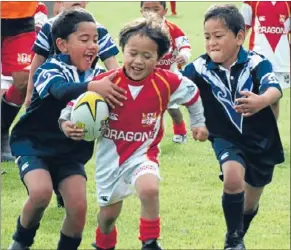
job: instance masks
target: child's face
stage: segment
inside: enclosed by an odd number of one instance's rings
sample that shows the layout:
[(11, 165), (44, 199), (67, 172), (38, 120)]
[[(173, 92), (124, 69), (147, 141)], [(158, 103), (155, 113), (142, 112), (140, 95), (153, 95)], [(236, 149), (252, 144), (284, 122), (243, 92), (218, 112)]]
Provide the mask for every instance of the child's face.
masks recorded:
[(167, 7), (166, 10), (160, 2), (152, 2), (148, 1), (150, 2), (144, 2), (142, 7), (141, 10), (142, 15), (146, 18), (148, 12), (153, 12), (157, 14), (160, 18), (162, 18), (166, 15), (167, 11)]
[(240, 48), (244, 41), (244, 32), (240, 31), (236, 36), (231, 30), (227, 28), (222, 20), (218, 19), (210, 19), (205, 22), (204, 27), (204, 32), (206, 48), (207, 53), (210, 57), (215, 63), (219, 63), (226, 68), (228, 68), (237, 60), (237, 56)]
[(158, 47), (156, 43), (152, 40), (146, 36), (141, 36), (137, 34), (129, 38), (127, 43), (124, 47), (124, 58), (123, 60), (126, 73), (130, 78), (136, 81), (142, 80), (148, 76), (154, 69), (158, 61)]
[(80, 71), (85, 71), (89, 69), (97, 55), (98, 49), (97, 43), (98, 37), (96, 26), (96, 24), (92, 22), (82, 22), (78, 24), (78, 28), (74, 33), (70, 34), (67, 40), (63, 40), (63, 46), (61, 51), (66, 54), (69, 54), (72, 64), (76, 66)]

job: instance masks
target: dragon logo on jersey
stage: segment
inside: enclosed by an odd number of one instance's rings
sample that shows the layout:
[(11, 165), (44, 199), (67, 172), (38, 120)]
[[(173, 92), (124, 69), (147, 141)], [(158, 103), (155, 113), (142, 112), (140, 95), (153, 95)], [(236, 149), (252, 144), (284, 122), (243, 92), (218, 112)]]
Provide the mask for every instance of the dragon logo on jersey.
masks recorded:
[[(242, 133), (243, 129), (243, 118), (242, 114), (236, 112), (234, 108), (237, 104), (234, 100), (243, 96), (239, 93), (242, 91), (252, 91), (253, 85), (249, 69), (248, 69), (246, 65), (244, 69), (241, 73), (237, 81), (237, 89), (233, 90), (232, 91), (225, 85), (217, 74), (213, 72), (207, 72), (206, 74), (202, 74), (203, 78), (211, 85), (212, 92), (217, 100), (223, 107), (227, 116), (229, 117), (233, 125)], [(234, 90), (234, 99), (231, 95)]]

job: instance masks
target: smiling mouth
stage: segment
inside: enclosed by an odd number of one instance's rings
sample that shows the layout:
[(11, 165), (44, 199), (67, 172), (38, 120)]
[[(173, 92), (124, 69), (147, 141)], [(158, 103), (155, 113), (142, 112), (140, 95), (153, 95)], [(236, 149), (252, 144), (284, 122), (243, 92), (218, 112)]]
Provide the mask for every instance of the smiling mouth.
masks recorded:
[(92, 54), (87, 54), (89, 55), (85, 55), (85, 60), (90, 63), (91, 62), (93, 61), (94, 55)]
[(142, 72), (143, 69), (135, 67), (132, 67), (133, 70), (138, 72)]

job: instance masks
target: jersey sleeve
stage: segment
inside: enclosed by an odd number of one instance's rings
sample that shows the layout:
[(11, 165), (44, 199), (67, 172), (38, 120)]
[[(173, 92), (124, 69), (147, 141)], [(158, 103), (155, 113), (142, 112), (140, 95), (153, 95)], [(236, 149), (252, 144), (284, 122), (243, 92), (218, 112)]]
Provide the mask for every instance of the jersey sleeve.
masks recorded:
[(67, 121), (70, 120), (71, 115), (73, 106), (75, 102), (76, 98), (75, 100), (73, 100), (67, 103), (66, 107), (63, 109), (62, 110), (60, 116), (58, 120), (60, 129), (62, 130), (61, 126), (61, 122), (63, 121)]
[(242, 15), (244, 18), (245, 23), (248, 29), (249, 28), (250, 28), (252, 24), (253, 12), (252, 8), (251, 3), (250, 1), (244, 1), (244, 2), (241, 7), (240, 11)]
[(259, 94), (263, 94), (269, 87), (273, 87), (277, 88), (282, 94), (282, 90), (280, 86), (279, 81), (274, 72), (271, 64), (267, 59), (265, 59), (259, 63), (254, 69), (255, 81), (257, 81), (257, 82), (259, 86)]
[(178, 77), (180, 81), (179, 85), (171, 95), (169, 105), (170, 106), (174, 104), (179, 104), (187, 106), (189, 106), (195, 103), (198, 99), (200, 95), (197, 86), (189, 79), (179, 74)]
[(38, 34), (35, 42), (33, 46), (33, 50), (35, 53), (40, 55), (46, 58), (48, 58), (50, 53), (51, 47), (53, 46), (52, 42), (51, 31), (51, 26), (49, 22), (46, 22), (42, 27)]
[(196, 70), (193, 63), (188, 63), (190, 64), (186, 65), (183, 71), (181, 71), (182, 75), (193, 81), (194, 81), (195, 77)]
[(181, 74), (179, 76), (180, 80), (180, 84), (173, 94), (171, 95), (170, 102), (169, 106), (173, 104), (180, 104), (185, 105), (188, 110), (190, 117), (190, 127), (193, 128), (198, 127), (205, 126), (205, 121), (204, 110), (200, 95), (199, 89), (198, 88), (194, 82)]
[(43, 99), (51, 95), (58, 100), (67, 102), (78, 97), (81, 94), (87, 91), (89, 82), (85, 82), (81, 83), (70, 82), (62, 73), (63, 69), (57, 65), (51, 62), (47, 62), (38, 68), (33, 77), (34, 86), (40, 97)]
[(188, 38), (186, 36), (180, 28), (176, 27), (174, 31), (175, 41), (176, 45), (178, 49), (178, 51), (180, 51), (184, 49), (191, 49), (191, 45)]
[(99, 51), (98, 52), (98, 57), (100, 57), (102, 61), (104, 61), (108, 58), (115, 56), (119, 53), (119, 51), (116, 44), (108, 32), (106, 28), (99, 24), (97, 24), (98, 42)]

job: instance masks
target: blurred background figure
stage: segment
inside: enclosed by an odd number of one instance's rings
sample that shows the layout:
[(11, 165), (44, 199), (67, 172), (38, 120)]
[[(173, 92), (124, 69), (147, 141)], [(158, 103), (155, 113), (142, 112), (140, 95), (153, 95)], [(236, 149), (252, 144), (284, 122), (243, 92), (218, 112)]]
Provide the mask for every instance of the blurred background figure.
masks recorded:
[(176, 16), (177, 15), (176, 8), (176, 1), (170, 1), (171, 13), (172, 16)]
[[(272, 64), (276, 76), (279, 80), (282, 89), (290, 88), (290, 49), (289, 45), (290, 33), (290, 1), (245, 1), (241, 8), (241, 12), (244, 18), (247, 32), (251, 29), (251, 33), (249, 41), (249, 49), (265, 56)], [(279, 113), (279, 103), (276, 103), (272, 106), (276, 119), (278, 119)]]
[[(7, 90), (1, 88), (1, 112), (1, 161), (13, 161), (14, 157), (11, 155), (9, 143), (9, 129), (20, 109), (25, 99), (27, 85), (31, 61), (33, 56), (32, 46), (36, 38), (36, 32), (35, 17), (37, 14), (39, 3), (35, 1), (27, 2), (18, 2), (10, 1), (8, 2), (1, 2), (1, 51), (2, 65), (1, 74), (6, 77), (6, 82), (10, 80), (10, 84), (6, 85)], [(42, 6), (40, 11), (44, 11), (45, 6)], [(45, 13), (41, 16), (44, 17)], [(38, 18), (39, 21), (42, 18)]]

